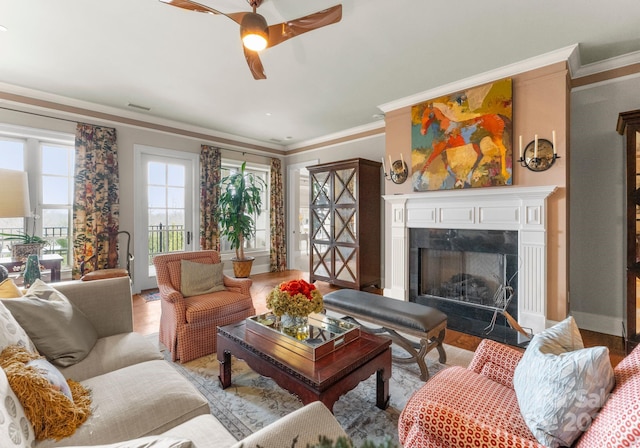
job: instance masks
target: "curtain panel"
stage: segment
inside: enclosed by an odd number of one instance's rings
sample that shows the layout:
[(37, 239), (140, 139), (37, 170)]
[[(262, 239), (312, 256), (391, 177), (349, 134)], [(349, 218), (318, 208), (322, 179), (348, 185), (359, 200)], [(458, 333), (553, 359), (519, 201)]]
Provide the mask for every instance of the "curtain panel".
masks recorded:
[(81, 262), (97, 254), (98, 258), (94, 266), (97, 270), (107, 265), (108, 239), (97, 241), (97, 234), (104, 231), (117, 232), (119, 228), (119, 175), (116, 136), (116, 129), (81, 123), (77, 123), (75, 145), (74, 201), (73, 210), (73, 278), (79, 278), (79, 267)]
[(270, 181), (270, 271), (275, 272), (284, 271), (286, 268), (285, 214), (282, 169), (281, 159), (271, 158)]
[(200, 248), (203, 250), (215, 250), (220, 251), (220, 241), (218, 225), (218, 219), (213, 215), (218, 203), (220, 193), (219, 188), (219, 184), (221, 176), (221, 154), (219, 148), (206, 145), (202, 145), (200, 156), (200, 226), (199, 230), (200, 238)]

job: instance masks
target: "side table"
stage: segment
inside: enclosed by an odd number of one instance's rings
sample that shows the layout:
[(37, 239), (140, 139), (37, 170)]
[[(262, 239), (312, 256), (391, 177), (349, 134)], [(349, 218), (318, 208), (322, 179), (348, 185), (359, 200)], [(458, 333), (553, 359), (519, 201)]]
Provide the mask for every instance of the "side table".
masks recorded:
[[(50, 270), (51, 282), (60, 282), (61, 266), (63, 258), (60, 254), (47, 254), (38, 258), (41, 265)], [(24, 261), (11, 258), (0, 258), (0, 265), (4, 266), (10, 273), (14, 272), (13, 267), (24, 265)]]

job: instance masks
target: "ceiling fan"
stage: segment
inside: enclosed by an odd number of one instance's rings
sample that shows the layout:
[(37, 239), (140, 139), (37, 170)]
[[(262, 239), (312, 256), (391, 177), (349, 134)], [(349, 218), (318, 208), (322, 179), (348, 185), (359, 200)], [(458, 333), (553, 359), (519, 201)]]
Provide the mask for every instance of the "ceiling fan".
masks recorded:
[(258, 52), (265, 48), (273, 47), (291, 38), (302, 34), (340, 21), (342, 17), (342, 5), (337, 5), (300, 18), (269, 26), (263, 16), (256, 12), (257, 8), (262, 4), (263, 0), (247, 0), (254, 12), (224, 13), (191, 0), (159, 0), (164, 3), (181, 8), (193, 11), (226, 16), (240, 25), (240, 31), (245, 57), (254, 79), (267, 79)]

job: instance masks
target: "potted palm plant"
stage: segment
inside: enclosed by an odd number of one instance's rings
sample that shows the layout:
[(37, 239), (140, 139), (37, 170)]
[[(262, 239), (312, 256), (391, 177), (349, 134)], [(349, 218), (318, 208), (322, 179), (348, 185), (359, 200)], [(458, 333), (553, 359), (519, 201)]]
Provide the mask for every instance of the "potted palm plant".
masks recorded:
[(256, 226), (253, 218), (254, 214), (260, 215), (262, 203), (261, 193), (266, 186), (263, 180), (252, 173), (245, 172), (246, 162), (244, 162), (239, 171), (234, 172), (221, 179), (219, 184), (220, 194), (216, 215), (219, 224), (221, 236), (226, 237), (236, 254), (232, 260), (235, 276), (240, 278), (249, 276), (254, 257), (245, 256), (244, 250), (245, 240), (255, 237)]

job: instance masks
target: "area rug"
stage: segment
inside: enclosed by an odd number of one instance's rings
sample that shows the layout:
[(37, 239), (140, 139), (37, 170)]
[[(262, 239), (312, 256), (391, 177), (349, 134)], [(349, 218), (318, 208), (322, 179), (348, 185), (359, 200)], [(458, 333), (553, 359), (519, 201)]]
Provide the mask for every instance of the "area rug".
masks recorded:
[[(232, 385), (226, 389), (222, 390), (218, 382), (219, 366), (215, 353), (184, 364), (170, 363), (184, 376), (206, 397), (209, 402), (212, 414), (239, 440), (303, 406), (300, 399), (279, 387), (272, 379), (255, 374), (244, 361), (232, 358)], [(375, 405), (375, 375), (364, 381), (351, 391), (341, 397), (334, 405), (334, 414), (341, 425), (352, 439), (356, 447), (368, 440), (380, 443), (388, 439), (399, 446), (397, 428), (399, 415), (411, 395), (425, 383), (419, 379), (419, 368), (414, 364), (401, 364), (393, 363), (390, 385), (390, 406), (385, 410), (380, 410)], [(473, 356), (473, 352), (446, 345), (447, 363), (443, 365), (439, 363), (436, 349), (427, 355), (427, 364), (431, 377), (443, 369), (453, 365), (467, 366)], [(170, 362), (170, 352), (159, 343), (158, 345), (166, 360)], [(403, 354), (402, 350), (392, 346), (394, 354)], [(157, 334), (150, 337), (157, 343)]]
[(155, 289), (145, 290), (140, 292), (139, 295), (147, 302), (153, 301), (160, 300), (160, 294), (158, 289), (157, 288)]

